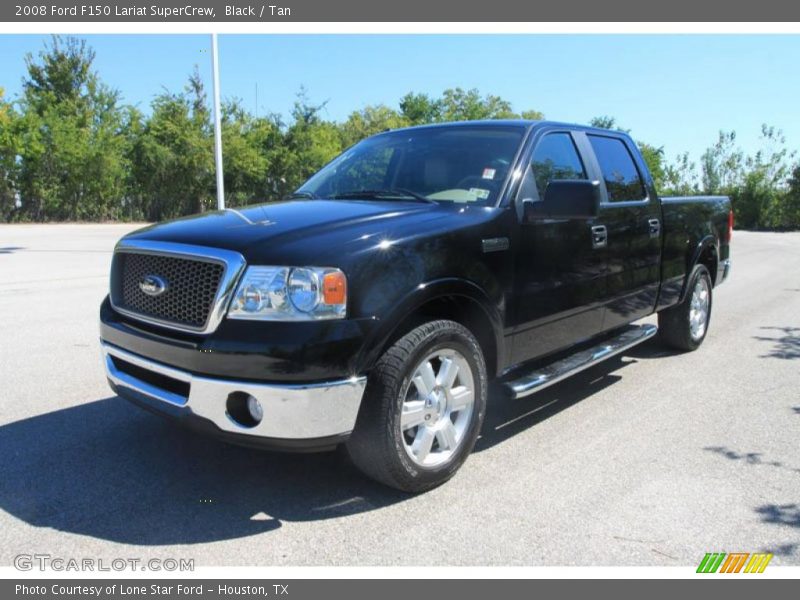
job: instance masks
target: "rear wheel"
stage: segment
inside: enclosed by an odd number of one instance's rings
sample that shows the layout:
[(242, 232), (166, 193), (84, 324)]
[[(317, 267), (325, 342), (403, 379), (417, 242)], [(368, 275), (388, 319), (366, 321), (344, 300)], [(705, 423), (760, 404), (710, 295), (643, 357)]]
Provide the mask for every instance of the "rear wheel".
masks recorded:
[(347, 444), (348, 453), (357, 467), (370, 477), (392, 487), (409, 492), (421, 492), (443, 483), (455, 474), (470, 453), (478, 436), (485, 412), (487, 389), (486, 367), (481, 349), (476, 339), (465, 327), (452, 321), (439, 320), (426, 323), (409, 332), (384, 353), (371, 374), (355, 429)]
[(685, 351), (691, 351), (697, 349), (702, 343), (706, 336), (711, 315), (712, 301), (712, 286), (711, 279), (708, 269), (702, 265), (698, 265), (692, 273), (686, 295), (682, 302), (659, 313), (658, 318), (660, 336), (668, 346)]

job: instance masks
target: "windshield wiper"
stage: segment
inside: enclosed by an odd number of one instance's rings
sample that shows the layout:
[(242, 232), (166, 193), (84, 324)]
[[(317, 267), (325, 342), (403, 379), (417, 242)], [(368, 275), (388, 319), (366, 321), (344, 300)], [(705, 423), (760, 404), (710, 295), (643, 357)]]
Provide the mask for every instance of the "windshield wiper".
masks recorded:
[(296, 191), (284, 197), (287, 199), (319, 199), (319, 196), (312, 192), (306, 191)]
[(421, 202), (436, 204), (435, 201), (421, 194), (405, 188), (388, 188), (384, 189), (367, 189), (353, 190), (339, 193), (329, 196), (332, 199), (345, 199), (349, 198), (360, 199), (379, 199), (387, 197), (400, 197), (409, 198)]

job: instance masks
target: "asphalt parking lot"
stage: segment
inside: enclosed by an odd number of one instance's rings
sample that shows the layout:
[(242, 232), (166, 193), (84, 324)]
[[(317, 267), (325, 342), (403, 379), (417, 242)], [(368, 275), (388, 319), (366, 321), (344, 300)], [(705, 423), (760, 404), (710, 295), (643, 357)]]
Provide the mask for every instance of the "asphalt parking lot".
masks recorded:
[(653, 341), (523, 401), (492, 398), (483, 434), (472, 457), (452, 482), (420, 497), (405, 496), (363, 479), (339, 452), (322, 455), (271, 454), (226, 445), (190, 434), (115, 397), (106, 385), (99, 356), (97, 310), (105, 293), (112, 246), (132, 226), (112, 225), (0, 226), (0, 522), (0, 565), (11, 565), (15, 555), (41, 553), (71, 557), (187, 557), (198, 565), (696, 565), (707, 551), (774, 552), (773, 564), (800, 565), (800, 233), (734, 233), (732, 278), (717, 290), (709, 334), (703, 348), (692, 354), (672, 354)]

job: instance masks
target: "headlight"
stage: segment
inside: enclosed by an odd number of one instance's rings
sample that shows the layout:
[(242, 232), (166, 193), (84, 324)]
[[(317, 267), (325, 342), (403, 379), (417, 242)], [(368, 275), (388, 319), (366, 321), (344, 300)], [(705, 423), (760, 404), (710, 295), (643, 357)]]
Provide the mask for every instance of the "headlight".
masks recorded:
[(290, 273), (288, 283), (289, 298), (296, 309), (304, 313), (308, 313), (316, 308), (320, 302), (320, 284), (316, 273), (312, 270), (303, 268), (304, 269), (293, 269)]
[(347, 290), (346, 277), (342, 271), (335, 268), (313, 267), (298, 268), (274, 266), (252, 266), (247, 269), (238, 286), (228, 312), (228, 317), (234, 319), (271, 320), (312, 320), (345, 318), (346, 310)]

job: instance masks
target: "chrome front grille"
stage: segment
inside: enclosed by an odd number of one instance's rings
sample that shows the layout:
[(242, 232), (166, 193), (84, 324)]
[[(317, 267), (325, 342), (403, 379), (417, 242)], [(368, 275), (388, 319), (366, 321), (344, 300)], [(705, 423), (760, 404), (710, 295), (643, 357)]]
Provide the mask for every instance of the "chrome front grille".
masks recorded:
[[(129, 241), (124, 239), (117, 247), (112, 264), (110, 297), (114, 309), (129, 317), (175, 329), (200, 333), (207, 333), (214, 330), (223, 316), (239, 276), (244, 267), (244, 259), (236, 252), (164, 242)], [(159, 285), (146, 285), (156, 280)]]
[[(115, 295), (115, 301), (119, 307), (141, 315), (188, 327), (199, 328), (204, 327), (214, 302), (224, 266), (220, 263), (165, 256), (124, 252), (117, 254), (114, 267), (118, 272), (118, 285), (111, 288)], [(140, 284), (147, 276), (157, 276), (167, 284), (165, 290), (157, 296), (149, 295), (142, 291)]]

